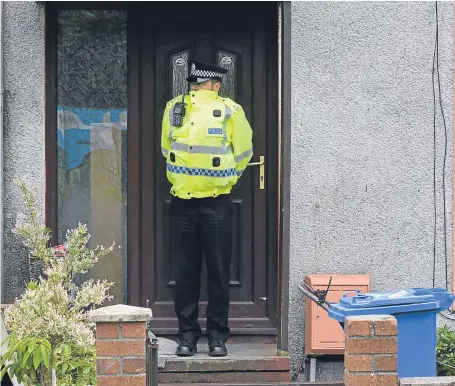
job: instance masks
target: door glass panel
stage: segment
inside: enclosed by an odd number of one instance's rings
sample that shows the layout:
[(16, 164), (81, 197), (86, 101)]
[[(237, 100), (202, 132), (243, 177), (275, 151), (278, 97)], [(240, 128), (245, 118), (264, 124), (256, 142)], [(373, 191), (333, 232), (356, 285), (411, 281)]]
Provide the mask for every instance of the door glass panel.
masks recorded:
[(114, 303), (126, 302), (127, 220), (127, 18), (126, 11), (109, 10), (61, 10), (58, 14), (58, 75), (57, 107), (58, 123), (58, 241), (63, 242), (67, 229), (76, 227), (80, 223), (86, 223), (92, 236), (89, 247), (94, 248), (98, 245), (109, 245), (114, 241), (122, 247), (100, 261), (87, 275), (96, 279), (107, 279), (115, 283), (110, 292), (114, 297)]
[(171, 56), (172, 82), (172, 99), (179, 95), (186, 94), (188, 88), (186, 79), (188, 75), (188, 61), (189, 51), (185, 51), (183, 52), (177, 53)]
[(223, 80), (222, 86), (220, 92), (220, 96), (227, 97), (236, 100), (236, 55), (232, 54), (222, 51), (218, 51), (217, 61), (219, 66), (228, 70), (228, 72), (224, 75)]

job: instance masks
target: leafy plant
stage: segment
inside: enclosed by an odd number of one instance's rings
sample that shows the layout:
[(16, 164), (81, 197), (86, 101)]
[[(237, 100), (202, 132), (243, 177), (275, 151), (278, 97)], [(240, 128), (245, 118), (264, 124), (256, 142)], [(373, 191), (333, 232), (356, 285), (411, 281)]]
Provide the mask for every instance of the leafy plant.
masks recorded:
[(437, 335), (437, 347), (436, 351), (437, 355), (437, 372), (438, 376), (455, 376), (455, 331), (451, 330), (446, 326), (438, 328)]
[(65, 245), (49, 247), (51, 232), (41, 223), (35, 197), (22, 181), (18, 185), (22, 192), (25, 206), (25, 221), (16, 228), (16, 232), (23, 238), (25, 245), (30, 249), (30, 258), (42, 260), (43, 266), (43, 274), (38, 281), (32, 281), (28, 283), (25, 293), (6, 311), (5, 320), (10, 335), (2, 344), (7, 344), (7, 350), (0, 362), (0, 368), (4, 367), (0, 376), (1, 380), (7, 370), (11, 376), (16, 376), (19, 382), (29, 385), (50, 386), (53, 369), (56, 374), (57, 382), (59, 386), (96, 384), (96, 362), (94, 344), (94, 326), (88, 322), (88, 313), (93, 307), (111, 299), (108, 290), (113, 284), (106, 281), (85, 280), (81, 285), (74, 284), (73, 279), (75, 275), (87, 273), (98, 261), (100, 257), (107, 255), (114, 249), (114, 243), (108, 248), (101, 246), (91, 250), (87, 247), (90, 237), (86, 226), (81, 224), (67, 232)]
[[(52, 376), (49, 364), (51, 348), (49, 341), (39, 338), (25, 338), (12, 344), (10, 349), (3, 356), (2, 361), (11, 361), (10, 365), (3, 368), (0, 378), (3, 378), (7, 370), (21, 381), (26, 379), (33, 384), (38, 383), (40, 378), (45, 382), (47, 377), (50, 381)], [(14, 341), (10, 336), (6, 340)]]
[(54, 353), (55, 357), (54, 364), (57, 379), (59, 380), (59, 386), (75, 386), (96, 385), (96, 368), (95, 364), (96, 358), (96, 354), (94, 346), (93, 346), (88, 349), (83, 349), (77, 346), (66, 344), (61, 344), (55, 349)]

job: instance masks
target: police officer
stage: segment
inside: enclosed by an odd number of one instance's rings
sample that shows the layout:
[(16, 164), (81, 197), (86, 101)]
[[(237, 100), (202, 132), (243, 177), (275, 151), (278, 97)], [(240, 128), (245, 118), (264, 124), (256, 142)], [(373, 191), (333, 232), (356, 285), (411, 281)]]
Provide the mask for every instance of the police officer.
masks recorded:
[(219, 96), (222, 79), (227, 70), (217, 66), (192, 60), (189, 64), (189, 94), (179, 96), (168, 102), (163, 117), (161, 146), (166, 162), (167, 177), (172, 185), (171, 213), (176, 225), (176, 233), (172, 235), (172, 241), (177, 249), (175, 300), (175, 310), (179, 324), (179, 343), (176, 354), (180, 356), (193, 356), (196, 352), (201, 330), (198, 320), (198, 308), (202, 255), (206, 257), (208, 292), (207, 320), (206, 325), (210, 356), (227, 356), (226, 342), (230, 332), (228, 324), (230, 264), (233, 203), (230, 194), (231, 190), (240, 178), (253, 154), (252, 143), (252, 131), (242, 107), (230, 99)]

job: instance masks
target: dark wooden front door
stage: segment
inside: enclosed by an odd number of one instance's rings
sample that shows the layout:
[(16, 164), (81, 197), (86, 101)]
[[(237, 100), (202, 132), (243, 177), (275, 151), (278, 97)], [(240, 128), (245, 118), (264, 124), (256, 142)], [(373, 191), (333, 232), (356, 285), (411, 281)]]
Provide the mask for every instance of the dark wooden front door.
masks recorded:
[[(253, 128), (254, 162), (264, 155), (267, 169), (276, 168), (276, 160), (267, 145), (273, 141), (276, 124), (273, 104), (274, 70), (270, 41), (275, 27), (273, 16), (276, 4), (222, 2), (188, 3), (158, 3), (146, 5), (137, 17), (140, 24), (141, 57), (140, 61), (142, 166), (141, 171), (142, 229), (141, 302), (148, 300), (154, 315), (152, 326), (157, 334), (173, 334), (178, 330), (173, 301), (174, 279), (174, 254), (173, 231), (169, 212), (170, 186), (165, 175), (165, 161), (160, 151), (161, 124), (166, 101), (186, 91), (187, 61), (191, 59), (215, 62), (229, 70), (220, 95), (230, 97), (242, 105)], [(271, 234), (267, 224), (274, 221), (268, 214), (268, 206), (274, 196), (267, 197), (270, 184), (266, 179), (265, 189), (260, 189), (260, 170), (257, 165), (248, 168), (233, 191), (235, 210), (232, 227), (234, 244), (232, 250), (230, 297), (230, 325), (233, 333), (260, 333), (275, 334), (276, 263), (268, 238)], [(206, 270), (203, 262), (200, 310), (201, 323), (204, 327), (207, 295), (206, 286)]]

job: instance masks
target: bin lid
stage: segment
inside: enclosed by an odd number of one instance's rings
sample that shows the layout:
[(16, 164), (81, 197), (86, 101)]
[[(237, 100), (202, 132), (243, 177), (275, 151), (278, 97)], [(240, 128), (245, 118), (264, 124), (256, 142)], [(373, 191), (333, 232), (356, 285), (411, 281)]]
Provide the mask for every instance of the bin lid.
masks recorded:
[(344, 321), (345, 317), (374, 314), (387, 314), (394, 315), (406, 313), (423, 312), (440, 312), (450, 307), (454, 300), (455, 296), (443, 289), (439, 288), (423, 289), (425, 288), (409, 288), (411, 289), (383, 292), (369, 293), (361, 294), (358, 290), (354, 296), (349, 296), (353, 292), (344, 294), (339, 303), (330, 303), (328, 311), (328, 316), (339, 321)]
[(444, 289), (436, 288), (432, 288), (428, 289), (424, 288), (410, 288), (401, 290), (393, 291), (369, 293), (362, 294), (358, 292), (353, 296), (349, 296), (349, 293), (344, 294), (340, 301), (340, 305), (347, 308), (365, 308), (380, 307), (396, 305), (415, 304), (441, 301), (446, 302), (451, 294), (447, 293)]

